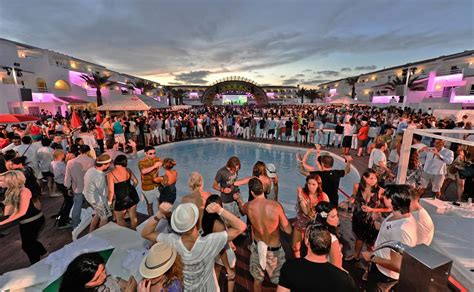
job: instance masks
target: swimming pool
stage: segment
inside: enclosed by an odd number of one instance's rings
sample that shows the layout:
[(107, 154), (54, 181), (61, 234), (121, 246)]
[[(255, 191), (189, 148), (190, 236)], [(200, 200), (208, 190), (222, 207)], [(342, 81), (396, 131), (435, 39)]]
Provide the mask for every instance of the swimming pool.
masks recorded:
[[(296, 202), (296, 189), (298, 185), (304, 186), (305, 179), (299, 172), (296, 153), (304, 153), (306, 149), (251, 142), (240, 141), (218, 138), (208, 138), (178, 142), (162, 145), (156, 147), (157, 156), (161, 158), (171, 157), (178, 163), (175, 167), (179, 174), (177, 185), (178, 203), (182, 196), (189, 194), (189, 189), (187, 185), (189, 174), (194, 171), (200, 172), (204, 179), (204, 189), (212, 193), (219, 193), (211, 188), (217, 170), (224, 166), (231, 156), (238, 156), (242, 166), (239, 172), (239, 178), (243, 178), (251, 175), (253, 166), (256, 161), (275, 164), (279, 178), (279, 200), (282, 204), (288, 217), (293, 217), (297, 214), (295, 210)], [(359, 181), (359, 174), (353, 166), (351, 172), (341, 180), (340, 188), (348, 194), (352, 192), (353, 184)], [(129, 161), (129, 167), (140, 178), (136, 162), (143, 158), (143, 153), (139, 152), (138, 158)], [(344, 169), (344, 163), (337, 155), (335, 159), (334, 169)], [(241, 195), (245, 202), (248, 197), (248, 186), (241, 186)], [(139, 212), (146, 214), (146, 207), (142, 201), (138, 208)], [(340, 201), (345, 200), (344, 196), (340, 193)], [(314, 161), (314, 158), (310, 157), (309, 161)]]

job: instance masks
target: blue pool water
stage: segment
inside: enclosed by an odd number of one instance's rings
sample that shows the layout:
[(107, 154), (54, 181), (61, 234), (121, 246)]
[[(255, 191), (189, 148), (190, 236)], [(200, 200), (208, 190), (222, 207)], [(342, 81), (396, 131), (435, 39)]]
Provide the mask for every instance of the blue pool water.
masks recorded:
[[(182, 196), (189, 194), (187, 183), (189, 175), (192, 171), (199, 171), (203, 176), (205, 185), (204, 189), (212, 193), (217, 193), (212, 187), (213, 180), (218, 169), (225, 165), (229, 157), (236, 156), (240, 158), (242, 167), (238, 174), (240, 179), (251, 175), (253, 166), (256, 161), (275, 164), (279, 178), (279, 200), (282, 204), (286, 213), (290, 218), (295, 216), (296, 190), (298, 185), (304, 186), (304, 178), (299, 172), (296, 153), (304, 153), (304, 150), (291, 147), (279, 146), (256, 143), (211, 138), (173, 143), (156, 147), (157, 156), (161, 158), (171, 157), (178, 163), (175, 167), (179, 174), (177, 186), (178, 202)], [(343, 178), (340, 185), (345, 192), (350, 194), (354, 183), (359, 181), (359, 175), (354, 167), (350, 174)], [(129, 161), (129, 166), (138, 178), (137, 160)], [(241, 186), (241, 195), (246, 202), (248, 196), (248, 186)], [(334, 169), (344, 169), (344, 163), (336, 157)], [(146, 213), (146, 208), (142, 202), (138, 207), (139, 212)], [(344, 196), (340, 193), (340, 201), (345, 200)], [(309, 161), (315, 161), (311, 156)], [(141, 154), (138, 159), (143, 159)]]

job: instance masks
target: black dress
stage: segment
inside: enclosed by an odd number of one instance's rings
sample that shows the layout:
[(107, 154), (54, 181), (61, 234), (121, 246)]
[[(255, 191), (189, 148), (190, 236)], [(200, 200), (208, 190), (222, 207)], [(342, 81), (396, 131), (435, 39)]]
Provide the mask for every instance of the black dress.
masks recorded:
[[(131, 174), (129, 173), (130, 177), (126, 180), (121, 182), (114, 182), (114, 188), (115, 198), (114, 211), (121, 211), (126, 210), (132, 207), (137, 204), (139, 200), (137, 192), (133, 192), (133, 186), (131, 186)], [(113, 173), (112, 174), (117, 181), (117, 179)]]
[(363, 205), (373, 208), (381, 207), (381, 202), (378, 197), (379, 188), (372, 190), (372, 195), (368, 202), (365, 201), (363, 197), (361, 188), (358, 189), (355, 200), (352, 221), (352, 227), (353, 231), (358, 239), (370, 245), (374, 244), (378, 234), (378, 230), (375, 228), (374, 221), (373, 217), (371, 212), (365, 212), (361, 209)]
[(27, 255), (29, 259), (31, 264), (33, 264), (40, 261), (42, 255), (46, 254), (47, 252), (42, 243), (37, 240), (39, 234), (43, 227), (45, 223), (45, 218), (42, 212), (35, 207), (33, 201), (32, 197), (29, 202), (28, 208), (26, 214), (18, 219), (19, 223), (20, 232), (20, 236), (22, 241), (22, 248)]

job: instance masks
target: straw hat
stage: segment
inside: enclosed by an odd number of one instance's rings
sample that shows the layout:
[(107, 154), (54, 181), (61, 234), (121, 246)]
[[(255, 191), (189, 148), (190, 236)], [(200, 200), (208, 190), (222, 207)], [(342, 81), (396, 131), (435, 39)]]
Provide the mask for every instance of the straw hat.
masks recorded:
[(199, 211), (195, 204), (191, 203), (181, 203), (172, 214), (171, 221), (171, 226), (174, 231), (178, 233), (183, 233), (188, 231), (193, 228), (196, 224), (198, 220), (199, 216)]
[(277, 177), (277, 171), (275, 165), (271, 163), (267, 163), (266, 165), (266, 169), (268, 177), (273, 178)]
[(176, 250), (164, 242), (158, 242), (152, 246), (147, 256), (143, 258), (139, 268), (140, 274), (145, 278), (149, 279), (158, 277), (162, 275), (170, 269), (174, 263), (177, 255)]

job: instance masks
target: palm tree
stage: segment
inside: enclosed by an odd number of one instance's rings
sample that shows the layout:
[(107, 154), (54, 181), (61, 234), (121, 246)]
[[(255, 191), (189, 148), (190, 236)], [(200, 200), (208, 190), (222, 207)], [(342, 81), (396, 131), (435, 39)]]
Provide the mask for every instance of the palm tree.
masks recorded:
[(349, 77), (345, 79), (346, 83), (351, 86), (351, 98), (354, 99), (355, 99), (356, 93), (356, 88), (355, 88), (359, 78), (359, 76), (355, 76), (353, 77)]
[(304, 98), (307, 94), (307, 90), (303, 87), (299, 89), (298, 88), (297, 95), (298, 96), (301, 98), (301, 103), (305, 102), (304, 101)]
[(309, 89), (311, 90), (307, 90), (306, 94), (309, 99), (312, 104), (315, 99), (322, 99), (322, 92), (315, 89)]
[(97, 106), (101, 106), (103, 103), (102, 99), (101, 88), (104, 87), (110, 86), (116, 84), (116, 82), (108, 80), (111, 77), (106, 75), (100, 75), (97, 71), (96, 73), (92, 73), (92, 75), (90, 76), (86, 74), (83, 74), (79, 77), (81, 78), (86, 82), (89, 87), (94, 88), (96, 89), (97, 105)]
[(150, 91), (156, 88), (156, 84), (155, 83), (144, 80), (139, 80), (135, 82), (129, 81), (127, 84), (130, 90), (139, 89), (141, 94), (145, 94), (145, 93)]
[(182, 104), (183, 99), (185, 92), (185, 90), (178, 88), (180, 89), (172, 89), (171, 92), (172, 95), (175, 100), (175, 104)]
[[(421, 75), (416, 75), (418, 76), (412, 76), (408, 81), (408, 89), (412, 91), (423, 91), (427, 89), (421, 84), (419, 82), (415, 83), (415, 82), (419, 80), (420, 76)], [(395, 91), (398, 86), (407, 84), (406, 83), (406, 76), (402, 78), (398, 76), (395, 77), (395, 78), (388, 82), (388, 84), (383, 88), (393, 91)]]
[(171, 86), (163, 86), (162, 88), (164, 93), (167, 98), (167, 105), (171, 106), (171, 97), (173, 89), (173, 87)]

